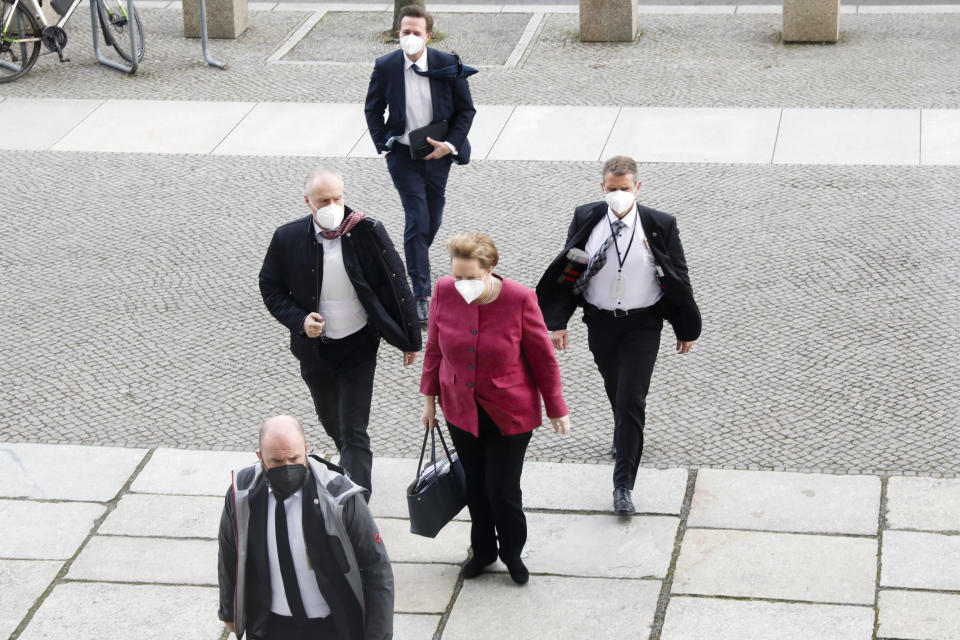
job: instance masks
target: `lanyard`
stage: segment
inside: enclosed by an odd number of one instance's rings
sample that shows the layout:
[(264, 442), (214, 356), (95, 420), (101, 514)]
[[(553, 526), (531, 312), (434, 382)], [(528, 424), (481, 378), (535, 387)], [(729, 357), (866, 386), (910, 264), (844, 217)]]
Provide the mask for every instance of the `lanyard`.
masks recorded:
[(639, 213), (635, 209), (637, 218), (633, 227), (631, 237), (627, 247), (622, 256), (620, 252), (616, 233), (615, 233), (612, 221), (607, 217), (610, 227), (614, 246), (616, 250), (619, 266), (618, 272), (622, 272), (622, 268), (632, 247), (633, 242), (635, 238), (636, 227), (639, 222)]

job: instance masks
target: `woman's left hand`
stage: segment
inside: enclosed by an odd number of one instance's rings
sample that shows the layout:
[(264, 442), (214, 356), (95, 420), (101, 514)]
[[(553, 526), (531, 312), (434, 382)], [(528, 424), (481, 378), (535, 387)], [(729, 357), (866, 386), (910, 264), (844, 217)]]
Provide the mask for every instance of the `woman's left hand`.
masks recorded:
[(550, 418), (550, 421), (556, 433), (563, 435), (568, 435), (570, 425), (569, 416), (567, 415), (557, 418)]

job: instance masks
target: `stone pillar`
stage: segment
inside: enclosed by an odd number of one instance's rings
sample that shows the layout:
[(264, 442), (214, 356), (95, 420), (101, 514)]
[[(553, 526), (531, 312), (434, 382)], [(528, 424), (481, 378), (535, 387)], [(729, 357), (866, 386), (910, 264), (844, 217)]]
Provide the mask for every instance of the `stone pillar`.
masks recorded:
[(638, 18), (637, 5), (637, 0), (579, 0), (580, 40), (584, 42), (631, 42), (636, 39)]
[(839, 26), (840, 0), (783, 0), (783, 41), (788, 42), (836, 42), (839, 38)]
[[(248, 13), (247, 0), (206, 0), (206, 7), (208, 38), (236, 39), (248, 28)], [(182, 0), (184, 32), (185, 37), (200, 38), (199, 4), (198, 0)]]

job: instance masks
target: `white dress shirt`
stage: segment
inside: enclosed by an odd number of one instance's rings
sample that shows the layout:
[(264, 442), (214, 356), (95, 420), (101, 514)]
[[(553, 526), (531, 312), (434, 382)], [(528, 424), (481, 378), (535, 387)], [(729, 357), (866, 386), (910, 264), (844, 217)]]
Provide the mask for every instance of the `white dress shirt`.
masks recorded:
[[(583, 295), (587, 302), (601, 309), (631, 309), (649, 307), (656, 303), (663, 295), (656, 277), (654, 257), (648, 246), (635, 205), (621, 220), (627, 226), (622, 229), (615, 246), (611, 243), (607, 251), (605, 264), (589, 281)], [(594, 227), (585, 246), (585, 252), (591, 257), (598, 251), (605, 240), (611, 236), (611, 224), (618, 219), (615, 213), (608, 208), (605, 218)], [(621, 258), (627, 253), (622, 269), (623, 289), (619, 297), (614, 297), (614, 286), (621, 268), (618, 259), (617, 246)], [(626, 252), (634, 234), (632, 247)]]
[[(332, 612), (318, 586), (315, 573), (311, 567), (307, 556), (302, 525), (302, 488), (287, 498), (284, 502), (289, 536), (289, 542), (301, 598), (308, 618), (325, 618)], [(278, 556), (276, 534), (276, 498), (268, 486), (267, 523), (267, 545), (271, 591), (271, 611), (277, 615), (292, 616), (286, 596)]]
[(320, 234), (323, 230), (313, 221), (317, 239), (323, 248), (323, 276), (317, 310), (326, 321), (321, 336), (332, 339), (340, 339), (350, 335), (363, 328), (367, 323), (367, 315), (346, 272), (343, 260), (341, 238), (325, 239)]
[[(421, 56), (415, 62), (404, 54), (405, 118), (406, 116), (405, 131), (403, 135), (393, 140), (409, 146), (409, 133), (413, 130), (429, 125), (433, 122), (433, 113), (432, 96), (429, 78), (417, 74), (412, 68), (415, 64), (421, 71), (428, 71), (427, 51), (425, 47)], [(457, 149), (451, 143), (443, 141), (453, 154), (457, 155)]]

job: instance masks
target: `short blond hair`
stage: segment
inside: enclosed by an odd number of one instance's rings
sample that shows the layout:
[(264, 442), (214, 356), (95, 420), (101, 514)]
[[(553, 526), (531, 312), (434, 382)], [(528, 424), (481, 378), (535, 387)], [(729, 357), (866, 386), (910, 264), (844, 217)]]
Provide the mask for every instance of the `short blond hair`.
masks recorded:
[(474, 231), (456, 234), (448, 241), (447, 246), (451, 258), (476, 259), (483, 269), (489, 269), (497, 265), (499, 261), (499, 255), (493, 240), (487, 235), (481, 232)]

